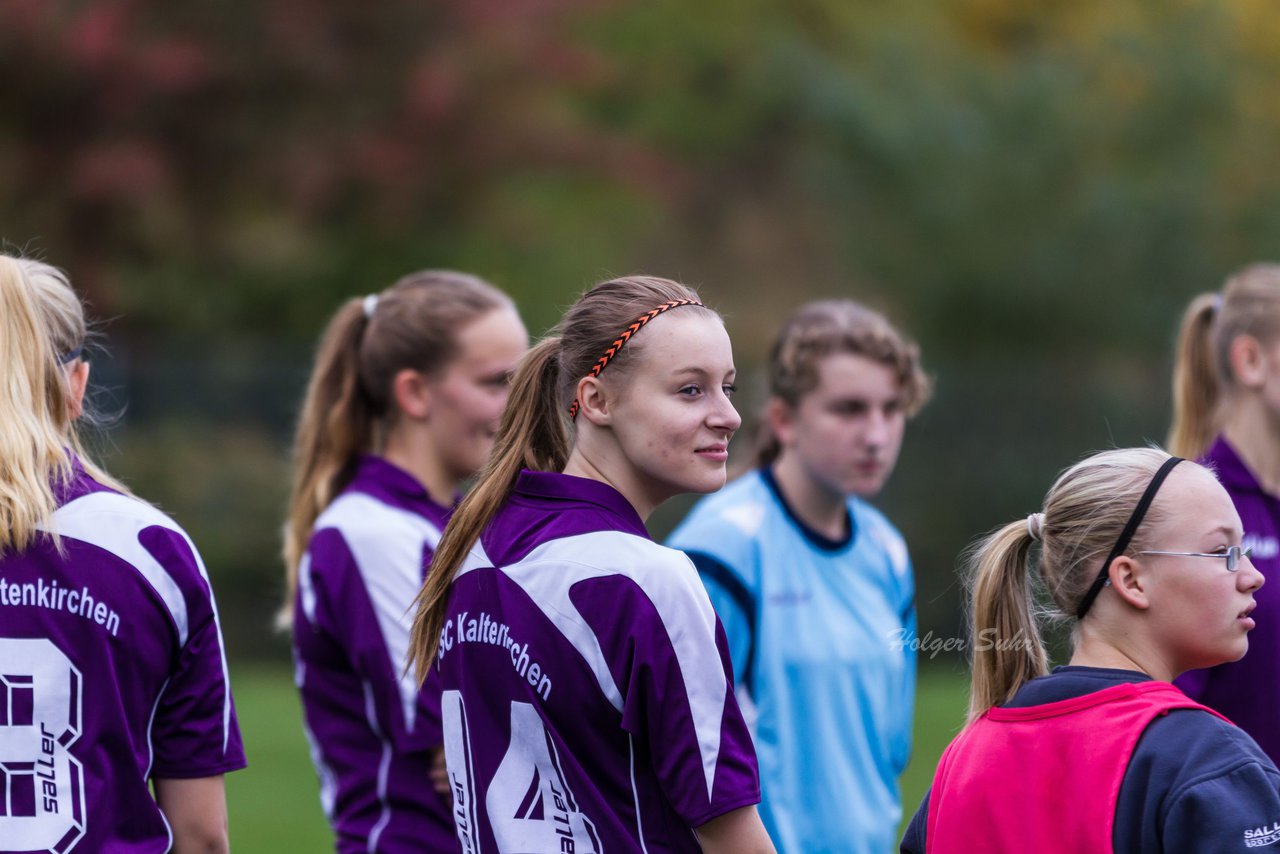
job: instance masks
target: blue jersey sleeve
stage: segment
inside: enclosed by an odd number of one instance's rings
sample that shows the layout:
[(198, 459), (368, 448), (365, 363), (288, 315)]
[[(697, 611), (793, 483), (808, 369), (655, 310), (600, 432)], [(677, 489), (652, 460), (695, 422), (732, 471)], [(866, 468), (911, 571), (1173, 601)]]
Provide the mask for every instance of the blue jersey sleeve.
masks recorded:
[(758, 552), (751, 524), (755, 514), (741, 504), (705, 500), (700, 502), (668, 539), (667, 545), (685, 552), (693, 562), (725, 631), (732, 662), (734, 682), (751, 688), (759, 589)]
[(903, 682), (899, 708), (907, 710), (893, 753), (899, 775), (904, 771), (911, 755), (912, 743), (912, 726), (917, 674), (917, 637), (918, 633), (912, 569), (909, 562), (903, 581), (900, 602), (900, 610), (902, 626), (902, 650), (906, 677)]
[(752, 670), (756, 615), (756, 607), (753, 595), (731, 570), (711, 557), (700, 552), (688, 552), (689, 556), (696, 568), (713, 606), (723, 625), (732, 663), (734, 684), (741, 685)]

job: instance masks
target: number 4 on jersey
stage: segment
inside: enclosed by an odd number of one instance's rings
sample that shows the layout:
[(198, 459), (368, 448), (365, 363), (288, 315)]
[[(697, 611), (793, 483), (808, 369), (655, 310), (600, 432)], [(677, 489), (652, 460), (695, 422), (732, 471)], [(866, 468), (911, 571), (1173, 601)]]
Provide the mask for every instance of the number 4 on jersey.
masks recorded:
[[(485, 793), (485, 809), (499, 850), (505, 854), (540, 854), (554, 851), (563, 854), (600, 854), (601, 848), (594, 825), (579, 810), (562, 772), (557, 751), (535, 707), (525, 702), (511, 703), (511, 740), (508, 748)], [(453, 786), (456, 828), (465, 853), (478, 851), (473, 795), (474, 777), (462, 698), (458, 691), (446, 691), (443, 698), (446, 760)]]

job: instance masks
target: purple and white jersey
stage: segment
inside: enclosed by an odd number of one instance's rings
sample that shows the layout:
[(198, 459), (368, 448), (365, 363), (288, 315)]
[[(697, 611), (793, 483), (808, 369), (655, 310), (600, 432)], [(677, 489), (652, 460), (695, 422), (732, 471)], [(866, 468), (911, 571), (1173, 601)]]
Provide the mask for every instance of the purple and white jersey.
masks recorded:
[(432, 680), (419, 692), (413, 672), (405, 673), (413, 604), (450, 512), (432, 501), (421, 484), (408, 473), (378, 456), (362, 456), (352, 481), (317, 519), (307, 552), (301, 561), (293, 631), (296, 672), (312, 753), (320, 779), (322, 805), (335, 832), (337, 849), (342, 852), (398, 852), (451, 851), (455, 848), (449, 811), (429, 781), (430, 751), (442, 746), (438, 691)]
[(216, 607), (205, 567), (189, 538), (171, 519), (148, 504), (97, 484), (76, 464), (74, 479), (60, 491), (51, 529), (61, 537), (62, 554), (51, 536), (41, 536), (24, 551), (0, 555), (0, 852), (163, 852), (171, 847), (171, 830), (148, 789), (148, 779), (211, 777), (246, 766), (234, 711)]
[(683, 553), (653, 543), (632, 506), (616, 490), (601, 482), (559, 474), (525, 471), (452, 584), (439, 655), (446, 754), (454, 801), (454, 821), (462, 852), (700, 852), (691, 829), (732, 810), (760, 802), (760, 790), (754, 748), (733, 694), (725, 635), (693, 566)]

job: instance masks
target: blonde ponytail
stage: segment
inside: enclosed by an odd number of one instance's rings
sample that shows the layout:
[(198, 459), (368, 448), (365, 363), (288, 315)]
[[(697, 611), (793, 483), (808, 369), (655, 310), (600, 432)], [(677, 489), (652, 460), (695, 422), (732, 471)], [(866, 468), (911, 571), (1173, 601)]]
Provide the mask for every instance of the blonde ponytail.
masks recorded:
[(92, 463), (73, 427), (69, 385), (64, 361), (76, 361), (88, 335), (83, 306), (62, 271), (42, 262), (0, 254), (0, 411), (6, 414), (0, 421), (0, 553), (27, 548), (40, 529), (49, 528), (56, 505), (55, 489), (73, 477), (73, 457), (96, 481), (123, 492), (125, 488)]
[(409, 657), (419, 680), (424, 679), (436, 652), (445, 617), (449, 588), (465, 557), (508, 496), (521, 470), (561, 471), (567, 463), (570, 449), (564, 413), (557, 391), (560, 338), (548, 337), (539, 342), (522, 360), (513, 379), (511, 392), (489, 461), (476, 483), (455, 511), (433, 557), (431, 570), (417, 597)]
[(1195, 298), (1184, 314), (1178, 337), (1173, 378), (1173, 418), (1167, 444), (1172, 454), (1190, 459), (1200, 458), (1207, 449), (1217, 432), (1216, 418), (1220, 395), (1220, 371), (1216, 361), (1213, 338), (1214, 323), (1222, 296), (1207, 292)]
[(378, 452), (383, 432), (394, 407), (392, 387), (396, 373), (407, 368), (434, 374), (456, 356), (458, 331), (490, 311), (513, 306), (509, 298), (489, 283), (473, 275), (447, 270), (426, 270), (407, 275), (380, 294), (346, 300), (323, 332), (299, 417), (293, 451), (293, 481), (285, 530), (286, 597), (277, 617), (277, 626), (286, 629), (291, 622), (293, 603), (297, 590), (299, 566), (318, 516), (351, 481), (360, 454)]
[(285, 535), (286, 599), (277, 620), (283, 626), (288, 626), (297, 585), (298, 567), (317, 518), (350, 478), (355, 455), (370, 446), (374, 419), (371, 405), (359, 385), (358, 361), (360, 340), (367, 323), (360, 298), (347, 301), (330, 322), (321, 340), (301, 411), (294, 443), (293, 480)]
[(987, 538), (972, 554), (970, 638), (970, 647), (973, 651), (971, 688), (968, 717), (971, 722), (993, 706), (1008, 702), (1025, 682), (1047, 673), (1048, 659), (1036, 619), (1033, 591), (1028, 569), (1028, 560), (1033, 542), (1026, 521), (1009, 523)]

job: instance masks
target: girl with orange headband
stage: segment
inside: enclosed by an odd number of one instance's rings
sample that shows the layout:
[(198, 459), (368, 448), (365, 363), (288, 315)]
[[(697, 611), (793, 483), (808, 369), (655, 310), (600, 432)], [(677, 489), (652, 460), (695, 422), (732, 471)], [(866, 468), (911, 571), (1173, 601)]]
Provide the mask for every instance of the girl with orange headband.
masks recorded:
[(682, 492), (712, 492), (725, 484), (728, 443), (741, 422), (729, 399), (735, 374), (730, 343), (720, 318), (683, 285), (657, 278), (629, 277), (602, 283), (581, 296), (554, 331), (521, 361), (491, 459), (446, 529), (421, 593), (411, 652), (420, 677), (440, 678), (445, 748), (456, 832), (462, 851), (651, 851), (772, 852), (755, 808), (760, 792), (753, 745), (734, 698), (722, 628), (688, 558), (650, 540), (643, 521), (662, 501)]

